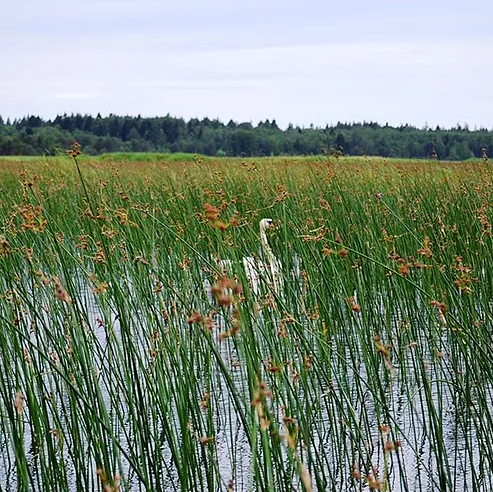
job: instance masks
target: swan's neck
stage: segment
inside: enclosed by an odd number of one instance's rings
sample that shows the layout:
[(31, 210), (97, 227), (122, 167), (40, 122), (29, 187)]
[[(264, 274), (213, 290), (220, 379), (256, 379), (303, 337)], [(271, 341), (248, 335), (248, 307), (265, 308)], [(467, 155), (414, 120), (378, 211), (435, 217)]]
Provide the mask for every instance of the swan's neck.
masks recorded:
[(261, 229), (260, 234), (260, 238), (262, 247), (264, 252), (267, 259), (271, 264), (275, 263), (276, 259), (272, 251), (268, 242), (266, 233), (265, 229)]

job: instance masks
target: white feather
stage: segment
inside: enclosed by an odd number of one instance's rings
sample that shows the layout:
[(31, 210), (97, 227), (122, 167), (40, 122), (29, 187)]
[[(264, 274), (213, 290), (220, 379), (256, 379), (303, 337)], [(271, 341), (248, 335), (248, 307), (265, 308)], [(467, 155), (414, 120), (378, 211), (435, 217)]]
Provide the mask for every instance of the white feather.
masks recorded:
[(266, 230), (272, 227), (272, 219), (264, 218), (259, 222), (261, 250), (262, 255), (265, 261), (251, 257), (243, 257), (243, 264), (246, 276), (253, 291), (257, 296), (260, 292), (260, 286), (263, 281), (269, 285), (273, 286), (275, 292), (279, 293), (281, 289), (281, 267), (279, 262), (273, 253), (267, 239)]

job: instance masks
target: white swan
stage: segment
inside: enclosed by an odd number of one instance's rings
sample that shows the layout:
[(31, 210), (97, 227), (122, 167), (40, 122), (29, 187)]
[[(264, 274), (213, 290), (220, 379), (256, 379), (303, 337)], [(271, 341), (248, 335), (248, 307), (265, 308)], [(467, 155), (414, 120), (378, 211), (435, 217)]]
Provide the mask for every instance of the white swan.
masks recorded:
[(272, 286), (277, 294), (281, 291), (281, 267), (279, 262), (272, 251), (268, 242), (267, 237), (266, 230), (272, 227), (273, 221), (269, 218), (264, 218), (259, 222), (260, 236), (260, 240), (262, 249), (261, 253), (265, 262), (253, 257), (243, 257), (243, 263), (246, 275), (253, 292), (257, 295), (260, 293), (260, 288), (261, 282), (265, 281)]

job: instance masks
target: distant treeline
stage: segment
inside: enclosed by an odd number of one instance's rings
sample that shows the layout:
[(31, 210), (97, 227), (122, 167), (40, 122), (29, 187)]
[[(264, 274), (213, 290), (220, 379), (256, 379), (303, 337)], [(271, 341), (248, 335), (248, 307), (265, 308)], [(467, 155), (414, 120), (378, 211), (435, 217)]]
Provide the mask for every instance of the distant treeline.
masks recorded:
[(111, 152), (185, 152), (216, 156), (319, 155), (323, 149), (348, 155), (376, 155), (386, 157), (426, 158), (435, 157), (448, 160), (464, 160), (472, 157), (493, 156), (493, 132), (485, 129), (473, 130), (458, 125), (453, 129), (431, 128), (420, 129), (407, 125), (396, 127), (371, 122), (357, 123), (341, 123), (323, 128), (310, 127), (306, 128), (290, 125), (284, 130), (279, 128), (275, 120), (261, 122), (255, 126), (250, 123), (223, 122), (207, 118), (186, 120), (169, 116), (148, 118), (110, 115), (106, 117), (76, 114), (64, 115), (49, 121), (36, 116), (29, 116), (11, 121), (0, 116), (0, 155), (54, 155), (64, 151), (75, 141), (80, 142), (84, 153), (92, 155)]

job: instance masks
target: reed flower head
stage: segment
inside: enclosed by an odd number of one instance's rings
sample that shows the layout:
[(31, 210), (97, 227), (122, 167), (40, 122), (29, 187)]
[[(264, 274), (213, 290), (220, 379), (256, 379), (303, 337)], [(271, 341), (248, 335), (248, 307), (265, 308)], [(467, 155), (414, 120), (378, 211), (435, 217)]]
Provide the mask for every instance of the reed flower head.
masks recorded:
[(202, 322), (204, 318), (203, 317), (198, 311), (194, 310), (191, 314), (187, 320), (187, 323), (190, 324), (198, 324)]
[(52, 280), (54, 281), (56, 298), (68, 304), (72, 304), (72, 299), (68, 292), (64, 289), (60, 280), (57, 276)]
[(14, 406), (17, 412), (17, 414), (21, 415), (23, 413), (25, 404), (25, 398), (22, 392), (18, 390), (15, 397)]
[(76, 142), (74, 142), (72, 146), (66, 151), (66, 153), (69, 157), (76, 158), (82, 153), (80, 143)]

